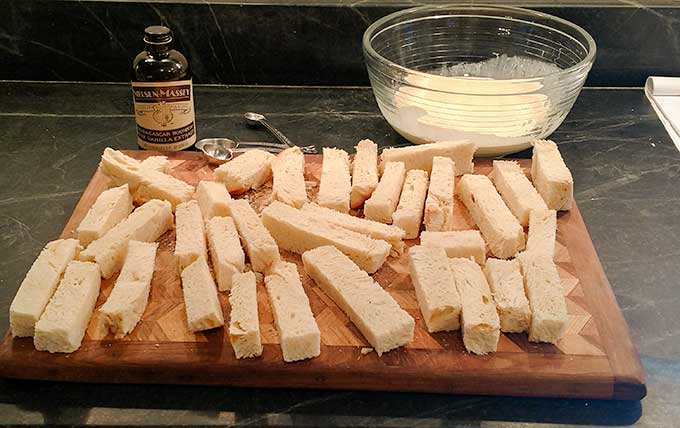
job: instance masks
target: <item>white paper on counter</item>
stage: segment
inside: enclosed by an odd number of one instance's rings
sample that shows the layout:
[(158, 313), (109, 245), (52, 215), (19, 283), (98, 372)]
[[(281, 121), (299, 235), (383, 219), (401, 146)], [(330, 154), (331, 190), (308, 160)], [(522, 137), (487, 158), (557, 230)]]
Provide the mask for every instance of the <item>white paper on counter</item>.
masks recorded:
[(647, 80), (645, 86), (645, 93), (653, 107), (677, 148), (680, 150), (680, 77), (666, 77), (650, 76)]

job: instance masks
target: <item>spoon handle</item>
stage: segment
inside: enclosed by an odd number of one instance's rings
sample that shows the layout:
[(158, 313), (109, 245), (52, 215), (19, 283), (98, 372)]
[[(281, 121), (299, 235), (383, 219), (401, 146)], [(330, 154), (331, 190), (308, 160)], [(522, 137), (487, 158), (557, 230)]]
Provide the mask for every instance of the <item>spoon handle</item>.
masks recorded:
[[(278, 153), (285, 149), (281, 147), (275, 147), (269, 146), (267, 147), (262, 147), (261, 150), (271, 153)], [(241, 154), (246, 152), (247, 151), (255, 149), (255, 147), (239, 147), (237, 148), (231, 149), (232, 154), (233, 153), (239, 153)]]
[(277, 129), (271, 125), (264, 119), (263, 118), (260, 122), (274, 137), (282, 143), (287, 145), (289, 147), (293, 147), (294, 145), (286, 136)]
[(288, 147), (287, 145), (278, 143), (268, 142), (238, 142), (237, 147), (237, 148), (256, 147), (264, 147), (279, 148), (284, 149)]
[[(288, 148), (289, 146), (281, 143), (267, 142), (248, 142), (238, 141), (236, 148), (239, 149), (262, 148), (264, 151), (268, 148), (283, 150)], [(312, 154), (318, 153), (316, 146), (312, 145), (299, 147), (303, 153)]]

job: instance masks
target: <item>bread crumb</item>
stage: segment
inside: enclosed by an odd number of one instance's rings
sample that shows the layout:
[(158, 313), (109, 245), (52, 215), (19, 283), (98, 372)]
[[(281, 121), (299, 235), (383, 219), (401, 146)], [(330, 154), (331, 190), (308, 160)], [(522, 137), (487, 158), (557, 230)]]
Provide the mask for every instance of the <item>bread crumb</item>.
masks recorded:
[(363, 347), (360, 352), (361, 352), (362, 355), (366, 355), (374, 351), (375, 350), (371, 347)]

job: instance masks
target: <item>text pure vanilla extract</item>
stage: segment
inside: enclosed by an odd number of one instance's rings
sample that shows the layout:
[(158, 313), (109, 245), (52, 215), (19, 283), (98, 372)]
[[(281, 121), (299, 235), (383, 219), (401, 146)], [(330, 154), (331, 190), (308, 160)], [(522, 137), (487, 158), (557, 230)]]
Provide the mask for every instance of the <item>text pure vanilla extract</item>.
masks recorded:
[(137, 128), (137, 141), (139, 146), (145, 149), (167, 151), (178, 151), (192, 146), (196, 141), (195, 118), (192, 78), (190, 67), (186, 57), (178, 51), (170, 48), (173, 38), (169, 28), (162, 26), (150, 26), (145, 29), (144, 40), (146, 45), (145, 50), (139, 53), (134, 60), (132, 68), (132, 87), (135, 117)]

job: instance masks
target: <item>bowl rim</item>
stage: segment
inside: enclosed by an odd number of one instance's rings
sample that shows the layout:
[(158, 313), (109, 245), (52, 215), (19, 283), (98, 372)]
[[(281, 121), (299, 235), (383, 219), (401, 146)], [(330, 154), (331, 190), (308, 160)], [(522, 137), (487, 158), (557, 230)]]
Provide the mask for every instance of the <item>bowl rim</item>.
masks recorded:
[[(579, 69), (592, 66), (596, 54), (597, 48), (595, 40), (584, 28), (565, 19), (549, 14), (525, 8), (508, 6), (457, 4), (447, 4), (445, 5), (426, 5), (409, 8), (386, 15), (372, 23), (365, 31), (362, 40), (362, 46), (366, 56), (392, 68), (396, 68), (402, 72), (431, 79), (437, 77), (451, 81), (451, 79), (469, 81), (475, 78), (460, 76), (444, 76), (415, 70), (398, 64), (377, 53), (371, 43), (370, 37), (378, 27), (390, 20), (422, 11), (430, 11), (458, 9), (462, 12), (475, 10), (482, 11), (497, 12), (508, 11), (524, 13), (528, 15), (542, 18), (559, 23), (571, 28), (584, 37), (587, 42), (588, 52), (584, 59), (569, 67), (548, 75), (526, 78), (502, 79), (494, 79), (493, 83), (512, 82), (538, 82), (548, 77), (568, 75)], [(503, 18), (503, 15), (490, 15), (489, 17)]]

